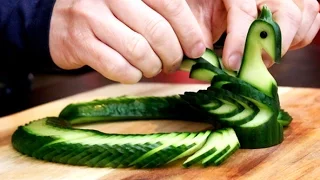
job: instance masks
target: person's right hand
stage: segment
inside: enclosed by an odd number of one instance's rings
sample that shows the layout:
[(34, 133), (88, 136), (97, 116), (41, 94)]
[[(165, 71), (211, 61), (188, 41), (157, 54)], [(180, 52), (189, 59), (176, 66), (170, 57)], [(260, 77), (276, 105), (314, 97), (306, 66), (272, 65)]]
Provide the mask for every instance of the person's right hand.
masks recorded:
[(49, 41), (50, 53), (53, 60), (58, 66), (64, 69), (73, 69), (88, 65), (109, 79), (123, 83), (134, 83), (139, 81), (143, 75), (146, 77), (152, 77), (158, 74), (162, 70), (166, 73), (173, 72), (179, 68), (182, 58), (184, 54), (192, 58), (196, 58), (202, 55), (205, 50), (204, 42), (201, 30), (197, 21), (185, 0), (145, 0), (141, 1), (119, 0), (57, 0), (53, 10), (49, 36)]

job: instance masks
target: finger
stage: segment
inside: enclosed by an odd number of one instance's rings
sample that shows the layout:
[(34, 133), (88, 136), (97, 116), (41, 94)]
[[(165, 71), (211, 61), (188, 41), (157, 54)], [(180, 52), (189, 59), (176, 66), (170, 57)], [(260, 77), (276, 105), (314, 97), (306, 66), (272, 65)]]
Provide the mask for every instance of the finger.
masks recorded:
[[(176, 70), (179, 66), (183, 56), (183, 52), (180, 45), (179, 41), (169, 23), (160, 15), (150, 8), (145, 4), (141, 1), (124, 1), (125, 2), (119, 1), (108, 1), (110, 7), (114, 15), (120, 20), (132, 29), (137, 32), (141, 34), (147, 41), (154, 52), (153, 54), (157, 54), (157, 55), (162, 62), (162, 67), (164, 72), (172, 72)], [(137, 52), (143, 53), (147, 51), (140, 51), (139, 52), (137, 48)], [(145, 64), (147, 67), (151, 65), (145, 62)], [(139, 11), (136, 10), (139, 9)]]
[(228, 13), (227, 18), (227, 25), (228, 23), (227, 31), (227, 35), (225, 41), (223, 52), (223, 62), (226, 68), (234, 70), (239, 70), (241, 62), (245, 44), (246, 36), (250, 26), (252, 22), (256, 19), (257, 15), (257, 9), (255, 0), (236, 1), (230, 0), (223, 0)]
[(95, 13), (94, 16), (90, 22), (93, 31), (97, 38), (118, 52), (126, 59), (135, 67), (142, 71), (143, 75), (146, 77), (152, 77), (158, 74), (161, 70), (162, 65), (160, 60), (151, 47), (145, 38), (141, 35), (135, 32), (128, 27), (113, 16), (107, 7), (104, 6), (100, 8), (96, 8), (96, 11), (101, 11)]
[(291, 50), (299, 49), (300, 48), (305, 47), (305, 46), (310, 44), (313, 40), (319, 31), (320, 27), (320, 15), (319, 12), (313, 24), (307, 33), (307, 37), (306, 35), (303, 40), (299, 43), (291, 48)]
[(187, 3), (185, 0), (163, 0), (159, 1), (149, 0), (144, 0), (145, 3), (160, 14), (169, 22), (177, 36), (180, 42), (181, 46), (183, 50), (186, 55), (192, 58), (196, 58), (201, 56), (205, 52), (205, 47), (202, 32), (198, 23)]
[(216, 18), (211, 18), (212, 27), (212, 37), (213, 43), (216, 43), (224, 32), (226, 31), (227, 27), (227, 11), (224, 5), (222, 0), (217, 0), (215, 1), (214, 1), (212, 17), (219, 17), (219, 19)]
[(305, 3), (305, 1), (309, 1), (307, 0), (292, 0), (299, 8), (301, 11), (304, 11)]
[(270, 9), (273, 14), (274, 19), (278, 24), (282, 33), (282, 56), (287, 52), (289, 48), (292, 43), (295, 36), (298, 31), (299, 26), (300, 28), (302, 14), (300, 8), (291, 0), (280, 0), (282, 1), (274, 0), (259, 0), (257, 1), (259, 9), (263, 9), (262, 8), (265, 3)]
[(317, 1), (315, 0), (304, 0), (304, 6), (302, 14), (302, 19), (301, 24), (296, 35), (295, 36), (291, 45), (292, 46), (294, 46), (298, 44), (304, 39), (312, 25), (316, 17), (319, 12), (319, 6)]
[[(211, 16), (210, 16), (213, 5), (215, 1), (209, 1), (203, 0), (205, 1), (193, 0), (186, 0), (187, 4), (188, 4), (200, 27), (203, 35), (204, 41), (206, 47), (212, 49), (213, 47), (212, 39), (211, 22)], [(202, 3), (206, 3), (205, 5)]]
[(111, 80), (126, 84), (130, 84), (138, 82), (141, 79), (142, 75), (141, 71), (134, 67), (121, 55), (116, 51), (106, 45), (97, 39), (91, 38), (85, 43), (86, 45), (85, 47), (79, 49), (85, 50), (80, 54), (80, 58), (83, 59), (84, 63), (91, 67), (101, 74), (105, 77)]

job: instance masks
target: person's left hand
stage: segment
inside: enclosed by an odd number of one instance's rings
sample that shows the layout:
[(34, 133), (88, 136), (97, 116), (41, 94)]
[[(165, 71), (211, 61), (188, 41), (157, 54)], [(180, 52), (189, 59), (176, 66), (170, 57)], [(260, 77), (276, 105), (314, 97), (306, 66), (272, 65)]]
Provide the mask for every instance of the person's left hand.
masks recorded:
[[(288, 50), (293, 50), (301, 48), (311, 43), (319, 30), (320, 24), (319, 3), (315, 0), (244, 0), (240, 1), (226, 0), (187, 0), (189, 5), (197, 19), (203, 31), (207, 48), (208, 47), (212, 47), (215, 42), (219, 40), (220, 36), (226, 31), (227, 35), (224, 46), (223, 53), (223, 61), (225, 66), (230, 69), (238, 70), (240, 66), (244, 48), (246, 36), (251, 23), (255, 20), (258, 14), (258, 9), (261, 10), (263, 5), (267, 5), (272, 12), (274, 20), (279, 24), (282, 34), (282, 56), (287, 53)], [(272, 63), (268, 56), (264, 56), (264, 61), (267, 67), (271, 67)]]

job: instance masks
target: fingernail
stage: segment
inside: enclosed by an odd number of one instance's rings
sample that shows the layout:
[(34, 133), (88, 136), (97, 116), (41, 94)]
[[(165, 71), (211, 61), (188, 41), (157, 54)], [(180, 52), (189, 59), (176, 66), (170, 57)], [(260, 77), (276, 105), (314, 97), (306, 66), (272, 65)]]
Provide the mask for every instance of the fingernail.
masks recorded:
[(240, 68), (242, 57), (239, 53), (234, 53), (236, 54), (232, 54), (229, 59), (228, 62), (229, 69), (230, 68), (233, 70), (238, 71)]
[(205, 51), (206, 47), (205, 46), (202, 42), (198, 43), (197, 43), (192, 50), (191, 55), (193, 56), (190, 58), (197, 58), (201, 56), (202, 56), (202, 55)]

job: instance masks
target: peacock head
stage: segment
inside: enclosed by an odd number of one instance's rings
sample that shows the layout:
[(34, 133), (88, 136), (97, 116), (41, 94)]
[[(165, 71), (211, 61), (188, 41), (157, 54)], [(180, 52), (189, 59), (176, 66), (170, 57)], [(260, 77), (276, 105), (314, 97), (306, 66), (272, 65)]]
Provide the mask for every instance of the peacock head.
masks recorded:
[(258, 18), (254, 21), (250, 27), (249, 31), (251, 35), (250, 38), (254, 38), (255, 41), (250, 40), (251, 42), (255, 42), (256, 44), (260, 46), (261, 50), (263, 50), (272, 58), (273, 62), (278, 63), (280, 63), (281, 57), (281, 48), (282, 40), (281, 33), (279, 25), (273, 20), (272, 13), (269, 8), (265, 5), (264, 5), (262, 9)]

